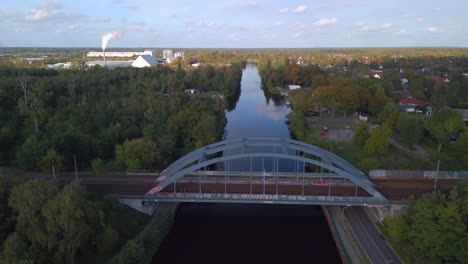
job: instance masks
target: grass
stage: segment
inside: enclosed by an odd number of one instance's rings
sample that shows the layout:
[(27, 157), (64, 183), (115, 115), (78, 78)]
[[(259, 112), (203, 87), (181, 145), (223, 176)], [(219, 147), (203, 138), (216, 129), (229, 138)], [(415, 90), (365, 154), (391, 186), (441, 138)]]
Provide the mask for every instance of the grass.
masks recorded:
[[(120, 203), (116, 200), (110, 200), (101, 198), (94, 194), (88, 192), (88, 197), (103, 213), (104, 219), (104, 223), (114, 229), (118, 234), (118, 242), (114, 251), (118, 250), (130, 239), (140, 232), (146, 225), (151, 218), (151, 217)], [(82, 259), (81, 263), (88, 263), (92, 264), (97, 263), (105, 263), (107, 259), (111, 257), (116, 252), (112, 252), (109, 256), (100, 256), (92, 252), (85, 252)]]
[(402, 245), (401, 241), (396, 241), (390, 237), (386, 231), (384, 224), (378, 223), (377, 226), (381, 233), (385, 238), (386, 240), (394, 250), (400, 258), (405, 264), (414, 264), (412, 263), (414, 262), (410, 261), (410, 257), (407, 252)]

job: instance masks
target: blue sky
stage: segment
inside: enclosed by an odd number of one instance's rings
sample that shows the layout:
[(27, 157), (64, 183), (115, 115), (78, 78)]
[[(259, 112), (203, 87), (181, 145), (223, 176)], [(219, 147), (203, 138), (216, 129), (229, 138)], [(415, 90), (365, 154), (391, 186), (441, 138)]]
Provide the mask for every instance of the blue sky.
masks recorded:
[(117, 32), (121, 37), (110, 41), (109, 47), (205, 47), (210, 48), (289, 47), (387, 47), (412, 46), (447, 46), (468, 47), (468, 1), (456, 0), (394, 0), (390, 1), (360, 0), (292, 1), (257, 0), (126, 0), (82, 0), (70, 1), (38, 0), (1, 0), (0, 5), (0, 46), (94, 47), (100, 47), (102, 35), (109, 32)]

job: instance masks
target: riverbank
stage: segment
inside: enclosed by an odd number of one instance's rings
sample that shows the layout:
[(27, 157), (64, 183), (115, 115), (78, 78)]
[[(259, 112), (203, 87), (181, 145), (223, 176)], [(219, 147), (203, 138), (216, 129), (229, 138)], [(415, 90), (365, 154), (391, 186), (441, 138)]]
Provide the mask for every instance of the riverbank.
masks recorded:
[(369, 259), (358, 243), (348, 224), (342, 214), (339, 206), (321, 206), (322, 210), (327, 221), (343, 263), (347, 264), (356, 263), (371, 263)]
[(161, 204), (146, 227), (132, 240), (128, 241), (119, 253), (112, 258), (109, 263), (115, 264), (136, 263), (151, 263), (153, 257), (157, 252), (161, 244), (171, 228), (173, 223), (176, 210), (177, 210), (178, 204)]

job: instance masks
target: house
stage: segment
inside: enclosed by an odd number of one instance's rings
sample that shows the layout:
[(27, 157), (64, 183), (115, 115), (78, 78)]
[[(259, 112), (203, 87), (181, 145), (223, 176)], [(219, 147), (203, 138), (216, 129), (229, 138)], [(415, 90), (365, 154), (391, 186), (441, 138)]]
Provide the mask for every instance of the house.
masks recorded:
[(192, 94), (202, 94), (203, 92), (203, 91), (196, 89), (189, 89), (185, 90), (185, 93)]
[(370, 73), (369, 76), (368, 74), (369, 78), (377, 79), (381, 79), (380, 75), (374, 72)]
[(423, 102), (421, 100), (414, 98), (410, 96), (410, 97), (400, 100), (399, 103), (400, 107), (406, 112), (408, 113), (412, 112), (416, 112), (416, 107), (422, 105)]
[(296, 90), (301, 88), (301, 86), (299, 85), (288, 85), (288, 88), (291, 90)]
[(468, 71), (467, 73), (466, 73), (461, 74), (465, 77), (468, 77)]
[(156, 66), (160, 64), (155, 58), (150, 55), (141, 55), (130, 65), (133, 67), (140, 68), (147, 67)]
[(443, 83), (447, 84), (451, 82), (450, 81), (448, 78), (445, 78), (443, 81)]
[(409, 81), (407, 80), (409, 79), (404, 78), (400, 79), (400, 80), (402, 84), (403, 87), (406, 83), (407, 85)]
[(433, 71), (431, 68), (426, 68), (428, 67), (424, 68), (423, 67), (422, 72), (423, 72), (427, 75), (432, 75)]
[(407, 90), (399, 90), (398, 93), (398, 97), (403, 99), (406, 98), (410, 97), (411, 95), (411, 93)]

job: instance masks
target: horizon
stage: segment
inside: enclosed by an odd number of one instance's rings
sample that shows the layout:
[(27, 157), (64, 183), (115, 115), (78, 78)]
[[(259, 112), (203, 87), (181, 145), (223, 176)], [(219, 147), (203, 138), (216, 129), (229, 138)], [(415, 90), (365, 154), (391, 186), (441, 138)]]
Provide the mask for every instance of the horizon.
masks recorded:
[(242, 0), (238, 1), (226, 0), (214, 3), (208, 0), (191, 1), (181, 0), (159, 3), (143, 0), (134, 1), (126, 0), (110, 0), (95, 2), (79, 2), (67, 0), (36, 0), (14, 1), (8, 0), (0, 3), (0, 47), (100, 47), (101, 37), (107, 34), (114, 34), (109, 43), (109, 48), (136, 47), (219, 48), (350, 48), (377, 47), (468, 47), (468, 19), (464, 12), (468, 7), (468, 3), (453, 0), (442, 2), (434, 0), (418, 0), (407, 2), (400, 1), (376, 3), (369, 0), (352, 1), (348, 0), (331, 0), (324, 3), (317, 0), (302, 1)]

